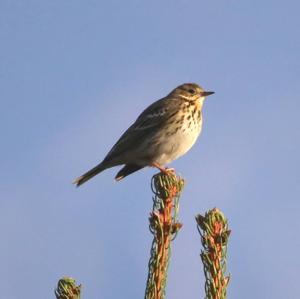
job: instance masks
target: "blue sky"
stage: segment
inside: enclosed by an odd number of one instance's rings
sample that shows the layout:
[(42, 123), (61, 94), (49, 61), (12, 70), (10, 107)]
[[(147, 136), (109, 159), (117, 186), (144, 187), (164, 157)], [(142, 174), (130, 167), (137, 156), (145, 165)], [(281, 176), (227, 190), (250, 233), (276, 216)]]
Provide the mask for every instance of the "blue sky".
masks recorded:
[(150, 181), (155, 169), (145, 169), (116, 184), (113, 179), (118, 169), (108, 170), (77, 190), (71, 183), (73, 179), (99, 162), (122, 133), (145, 107), (181, 83), (195, 82), (217, 93), (205, 103), (203, 131), (201, 138), (189, 153), (171, 165), (188, 181), (181, 199), (180, 219), (184, 226), (174, 243), (166, 298), (204, 298), (204, 280), (199, 255), (201, 247), (193, 216), (214, 207), (220, 208), (228, 218), (232, 231), (229, 248), (228, 269), (232, 276), (227, 298), (300, 298), (298, 276), (300, 264), (299, 256), (300, 166), (299, 110), (300, 106), (300, 25), (298, 1), (144, 1), (60, 1), (16, 1), (0, 0), (0, 95), (1, 171), (0, 232), (2, 239), (0, 250), (0, 273), (1, 297), (8, 299), (31, 298), (54, 298), (53, 290), (60, 276), (69, 275), (84, 285), (83, 298), (143, 298), (151, 240), (148, 228), (148, 216), (152, 206)]

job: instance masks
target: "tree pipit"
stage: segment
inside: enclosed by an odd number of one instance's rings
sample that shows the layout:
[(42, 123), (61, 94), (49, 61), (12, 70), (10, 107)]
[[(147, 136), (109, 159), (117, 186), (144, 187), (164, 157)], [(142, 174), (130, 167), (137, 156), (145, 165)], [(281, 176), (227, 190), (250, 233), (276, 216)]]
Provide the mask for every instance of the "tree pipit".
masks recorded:
[(179, 86), (165, 97), (155, 102), (142, 112), (135, 122), (129, 127), (112, 148), (102, 162), (86, 173), (74, 180), (74, 184), (79, 186), (104, 170), (119, 165), (125, 165), (117, 174), (115, 178), (118, 181), (130, 174), (147, 166), (155, 167), (168, 174), (168, 169), (164, 166), (186, 153), (194, 144), (200, 134), (202, 126), (202, 109), (205, 97), (215, 93), (210, 91), (206, 91), (198, 85), (193, 83), (187, 83)]

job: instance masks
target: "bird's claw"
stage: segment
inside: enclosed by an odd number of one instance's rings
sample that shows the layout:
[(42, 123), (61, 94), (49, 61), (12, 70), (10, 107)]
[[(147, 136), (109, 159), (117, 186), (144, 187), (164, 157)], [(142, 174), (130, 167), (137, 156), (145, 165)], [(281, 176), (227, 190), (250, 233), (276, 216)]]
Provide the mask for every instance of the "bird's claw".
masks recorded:
[(161, 169), (161, 172), (165, 174), (166, 175), (175, 174), (175, 169), (173, 168), (169, 168), (165, 167), (167, 168)]
[(170, 168), (164, 167), (156, 163), (153, 163), (152, 166), (158, 168), (161, 172), (162, 173), (166, 175), (171, 175), (175, 174), (175, 170), (174, 168)]

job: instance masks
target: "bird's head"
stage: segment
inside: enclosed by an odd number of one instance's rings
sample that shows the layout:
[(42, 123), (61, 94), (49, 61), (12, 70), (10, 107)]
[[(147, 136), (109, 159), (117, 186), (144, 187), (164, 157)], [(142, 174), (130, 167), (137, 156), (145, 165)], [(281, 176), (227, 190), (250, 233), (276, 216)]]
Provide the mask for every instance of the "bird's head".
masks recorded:
[(175, 97), (180, 97), (190, 101), (200, 101), (202, 105), (203, 103), (203, 102), (207, 96), (214, 94), (214, 92), (210, 91), (206, 91), (201, 87), (198, 85), (194, 83), (186, 83), (179, 86), (173, 90), (173, 91), (169, 94)]

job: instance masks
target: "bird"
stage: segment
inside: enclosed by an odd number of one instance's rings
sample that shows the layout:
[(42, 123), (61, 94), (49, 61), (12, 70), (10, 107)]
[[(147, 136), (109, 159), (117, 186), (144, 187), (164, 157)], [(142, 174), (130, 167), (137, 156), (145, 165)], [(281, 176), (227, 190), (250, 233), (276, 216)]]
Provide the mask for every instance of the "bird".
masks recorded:
[(214, 94), (214, 91), (206, 91), (196, 83), (185, 83), (175, 88), (165, 97), (160, 99), (153, 103), (142, 112), (135, 121), (123, 134), (111, 149), (101, 163), (77, 178), (72, 182), (78, 187), (106, 169), (117, 166), (124, 165), (115, 177), (115, 181), (119, 181), (125, 177), (147, 166), (159, 168), (158, 169), (166, 174), (170, 169), (165, 166), (186, 153), (193, 146), (201, 132), (202, 126), (202, 110), (203, 104), (207, 96)]

